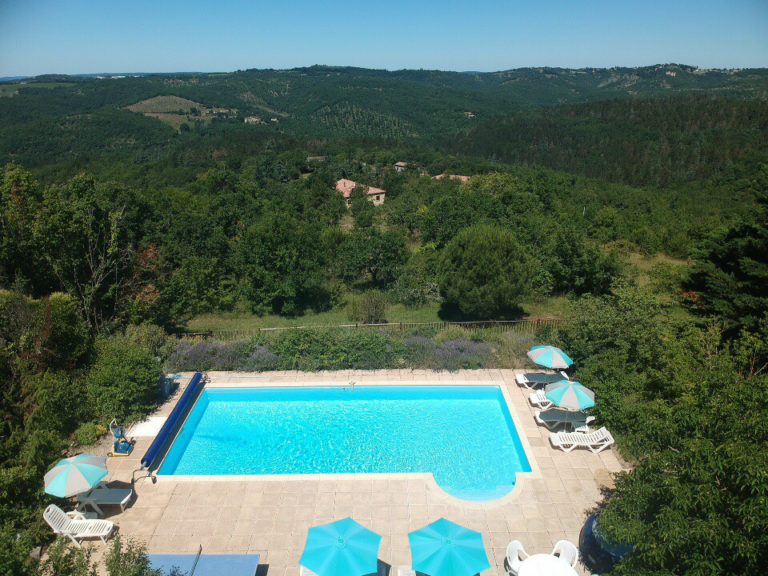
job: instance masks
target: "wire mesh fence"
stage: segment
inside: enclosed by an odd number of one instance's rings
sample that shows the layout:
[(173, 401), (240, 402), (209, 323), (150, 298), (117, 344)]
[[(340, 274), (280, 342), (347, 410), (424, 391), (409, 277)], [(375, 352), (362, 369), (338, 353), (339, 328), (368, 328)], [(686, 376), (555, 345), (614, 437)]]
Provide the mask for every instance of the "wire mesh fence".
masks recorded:
[(464, 321), (410, 322), (393, 322), (373, 324), (354, 323), (330, 325), (304, 325), (280, 327), (259, 327), (247, 329), (200, 331), (196, 332), (179, 332), (178, 337), (210, 339), (225, 341), (245, 340), (261, 335), (285, 331), (302, 330), (375, 330), (395, 332), (408, 332), (418, 330), (433, 330), (438, 331), (453, 327), (474, 331), (488, 331), (492, 333), (507, 333), (534, 334), (540, 329), (546, 327), (556, 327), (562, 323), (562, 319), (554, 318), (542, 318), (538, 319), (504, 320)]

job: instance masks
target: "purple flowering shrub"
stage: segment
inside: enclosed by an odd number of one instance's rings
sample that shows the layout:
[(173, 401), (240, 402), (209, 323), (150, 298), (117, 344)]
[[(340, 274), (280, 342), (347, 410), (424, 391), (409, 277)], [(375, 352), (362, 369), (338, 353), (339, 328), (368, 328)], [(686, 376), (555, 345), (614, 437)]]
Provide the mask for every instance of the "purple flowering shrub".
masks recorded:
[(177, 371), (220, 371), (319, 370), (362, 369), (366, 370), (405, 366), (406, 367), (451, 370), (483, 368), (493, 365), (496, 352), (489, 342), (457, 338), (441, 341), (426, 335), (413, 334), (406, 336), (376, 332), (300, 330), (259, 337), (251, 341), (225, 342), (210, 340), (196, 341), (180, 340), (166, 362), (167, 369)]
[(434, 357), (438, 344), (432, 339), (425, 336), (416, 335), (407, 337), (404, 341), (404, 354), (406, 362), (413, 367), (428, 368), (434, 367)]
[(227, 343), (209, 340), (194, 342), (181, 340), (167, 360), (167, 365), (175, 370), (192, 370), (199, 371), (220, 370), (224, 371), (235, 370), (242, 370), (242, 364), (248, 353), (248, 345), (244, 342)]
[(441, 346), (435, 351), (435, 357), (439, 368), (447, 370), (472, 369), (481, 368), (487, 365), (492, 352), (492, 347), (489, 343), (462, 339), (455, 339), (443, 342)]

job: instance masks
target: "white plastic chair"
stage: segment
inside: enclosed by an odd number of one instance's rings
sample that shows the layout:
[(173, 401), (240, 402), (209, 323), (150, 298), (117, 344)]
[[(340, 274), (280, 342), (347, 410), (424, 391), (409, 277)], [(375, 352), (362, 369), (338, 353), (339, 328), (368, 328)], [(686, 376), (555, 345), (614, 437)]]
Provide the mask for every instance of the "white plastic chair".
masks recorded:
[(567, 540), (561, 540), (556, 543), (552, 552), (552, 555), (558, 556), (569, 564), (573, 568), (575, 568), (579, 559), (579, 550), (573, 543)]
[(508, 566), (506, 572), (508, 576), (517, 576), (518, 572), (523, 560), (529, 556), (525, 551), (521, 542), (513, 539), (508, 545), (506, 553), (507, 564)]
[(80, 549), (80, 541), (86, 538), (93, 537), (99, 537), (106, 545), (106, 540), (114, 529), (114, 525), (111, 521), (87, 519), (82, 513), (75, 511), (67, 513), (61, 510), (58, 506), (51, 504), (45, 510), (43, 514), (46, 521), (56, 534), (69, 537), (76, 546)]

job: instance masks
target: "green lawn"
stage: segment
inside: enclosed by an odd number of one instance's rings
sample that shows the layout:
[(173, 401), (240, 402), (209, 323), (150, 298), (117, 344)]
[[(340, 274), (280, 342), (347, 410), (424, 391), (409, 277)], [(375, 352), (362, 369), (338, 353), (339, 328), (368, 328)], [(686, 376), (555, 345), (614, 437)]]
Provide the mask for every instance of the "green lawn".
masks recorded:
[(641, 287), (650, 283), (652, 279), (652, 271), (654, 267), (660, 264), (665, 264), (675, 268), (685, 269), (690, 267), (690, 262), (686, 260), (659, 253), (653, 256), (647, 256), (637, 253), (633, 253), (629, 255), (628, 262), (630, 266), (636, 274), (636, 278)]
[[(186, 327), (188, 331), (198, 332), (209, 331), (250, 330), (258, 328), (268, 328), (298, 326), (327, 326), (351, 323), (344, 308), (339, 308), (319, 313), (308, 313), (300, 317), (290, 318), (273, 315), (261, 316), (240, 312), (224, 312), (199, 315), (188, 322)], [(387, 318), (388, 322), (437, 322), (441, 320), (438, 315), (439, 305), (434, 303), (417, 308), (408, 308), (399, 304), (388, 307)], [(561, 317), (567, 313), (567, 299), (563, 297), (553, 297), (539, 302), (522, 304), (528, 317)]]

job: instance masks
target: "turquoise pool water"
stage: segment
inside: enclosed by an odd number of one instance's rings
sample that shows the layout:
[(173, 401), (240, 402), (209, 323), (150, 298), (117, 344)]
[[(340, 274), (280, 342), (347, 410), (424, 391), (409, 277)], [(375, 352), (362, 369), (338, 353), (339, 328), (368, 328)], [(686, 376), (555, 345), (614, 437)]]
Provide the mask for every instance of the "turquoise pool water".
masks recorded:
[(500, 389), (494, 386), (365, 387), (350, 388), (285, 388), (205, 389), (160, 467), (160, 475), (254, 475), (382, 473), (432, 473), (438, 484), (450, 494), (466, 500), (491, 500), (501, 497), (514, 487), (517, 472), (530, 471), (530, 466)]

